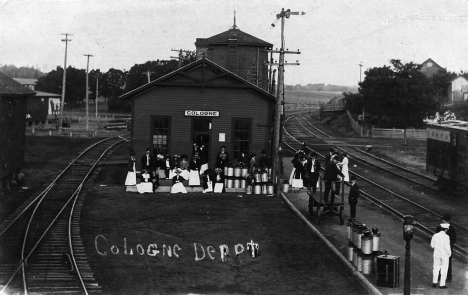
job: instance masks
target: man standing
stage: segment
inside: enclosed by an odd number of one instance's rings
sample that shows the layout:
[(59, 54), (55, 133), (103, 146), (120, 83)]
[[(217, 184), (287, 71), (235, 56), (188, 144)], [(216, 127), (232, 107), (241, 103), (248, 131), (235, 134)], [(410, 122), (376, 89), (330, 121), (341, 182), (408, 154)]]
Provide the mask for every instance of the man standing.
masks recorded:
[(145, 169), (149, 171), (153, 171), (153, 158), (150, 154), (151, 150), (148, 148), (147, 147), (146, 152), (141, 158), (141, 162), (142, 166), (141, 171), (142, 171)]
[(337, 165), (338, 160), (337, 157), (333, 157), (326, 165), (324, 174), (323, 179), (325, 184), (324, 197), (324, 201), (328, 203), (328, 196), (331, 190), (331, 198), (330, 207), (333, 206), (335, 196), (336, 192), (333, 188), (334, 187), (333, 183), (337, 181), (339, 181), (338, 176), (344, 177)]
[(355, 218), (356, 216), (356, 207), (358, 202), (359, 194), (360, 196), (360, 191), (359, 187), (356, 183), (356, 178), (354, 175), (350, 177), (351, 187), (349, 192), (349, 196), (348, 200), (350, 207), (350, 216), (351, 218)]
[(311, 190), (312, 194), (316, 194), (317, 183), (319, 178), (321, 166), (319, 161), (315, 158), (317, 158), (317, 154), (313, 151), (310, 155), (310, 160), (307, 162), (306, 169), (307, 172), (309, 177), (308, 188), (309, 189)]
[(334, 148), (330, 148), (329, 153), (326, 155), (325, 160), (325, 166), (329, 163), (332, 157), (335, 153), (335, 152)]
[(450, 239), (447, 233), (448, 229), (450, 225), (446, 223), (441, 223), (441, 231), (433, 235), (431, 242), (431, 246), (434, 250), (433, 259), (434, 259), (433, 268), (433, 282), (432, 286), (434, 289), (437, 285), (438, 276), (440, 270), (441, 276), (439, 288), (443, 289), (447, 288), (446, 283), (447, 274), (449, 262), (449, 257), (451, 256)]
[(268, 157), (266, 156), (266, 152), (265, 150), (261, 150), (261, 154), (262, 154), (259, 160), (259, 165), (261, 165), (263, 167), (267, 166), (268, 168), (270, 165), (270, 161)]
[[(447, 233), (450, 239), (450, 247), (452, 251), (453, 247), (453, 246), (456, 242), (457, 238), (455, 229), (453, 226), (449, 226)], [(450, 283), (451, 281), (452, 283), (452, 256), (450, 256), (449, 261), (447, 276), (446, 282)], [(442, 224), (450, 224), (451, 219), (451, 215), (447, 213), (448, 214), (444, 214)], [(438, 232), (442, 229), (441, 225), (439, 225), (436, 230), (436, 232)]]

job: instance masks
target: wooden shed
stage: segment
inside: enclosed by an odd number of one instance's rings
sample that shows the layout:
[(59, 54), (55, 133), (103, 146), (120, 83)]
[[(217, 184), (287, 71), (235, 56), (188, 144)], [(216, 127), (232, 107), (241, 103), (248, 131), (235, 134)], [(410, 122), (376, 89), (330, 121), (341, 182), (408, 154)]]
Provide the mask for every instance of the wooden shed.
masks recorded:
[(47, 121), (49, 114), (52, 119), (54, 114), (58, 114), (58, 110), (60, 102), (61, 95), (45, 92), (37, 91), (36, 95), (28, 98), (27, 103), (27, 114), (26, 116), (27, 122), (31, 124), (33, 122), (38, 123)]
[(34, 91), (24, 86), (3, 73), (0, 73), (0, 179), (2, 180), (0, 184), (0, 193), (4, 185), (8, 186), (9, 177), (15, 173), (18, 168), (22, 167), (24, 161), (25, 141), (26, 112), (27, 108), (27, 98), (37, 94)]
[(186, 154), (192, 157), (192, 147), (194, 143), (203, 143), (208, 147), (210, 168), (214, 167), (215, 158), (220, 149), (224, 144), (232, 160), (237, 159), (240, 151), (259, 154), (262, 148), (270, 152), (275, 103), (275, 97), (262, 89), (209, 60), (203, 58), (141, 87), (125, 94), (120, 98), (131, 100), (132, 108), (131, 139), (131, 146), (137, 154), (137, 158), (145, 153), (146, 148), (151, 148), (154, 154)]

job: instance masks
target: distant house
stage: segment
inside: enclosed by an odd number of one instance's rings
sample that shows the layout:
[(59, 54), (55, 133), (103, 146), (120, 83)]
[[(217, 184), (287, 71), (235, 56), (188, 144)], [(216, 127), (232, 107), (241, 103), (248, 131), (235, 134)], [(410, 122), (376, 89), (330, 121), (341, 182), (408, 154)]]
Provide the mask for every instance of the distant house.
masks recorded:
[[(60, 105), (61, 94), (56, 94), (38, 91), (36, 91), (36, 95), (28, 98), (27, 103), (27, 108), (26, 121), (30, 124), (33, 122), (45, 122), (49, 115), (52, 116), (59, 113)], [(29, 88), (30, 89), (35, 90), (37, 79), (32, 79), (14, 78), (14, 80)]]
[(421, 67), (420, 72), (422, 72), (426, 77), (430, 78), (434, 75), (439, 71), (442, 70), (446, 70), (440, 66), (430, 58), (421, 64)]
[(32, 90), (35, 91), (35, 89), (38, 79), (22, 78), (12, 78), (16, 81), (27, 87)]
[(8, 188), (9, 179), (18, 169), (22, 167), (24, 161), (25, 141), (26, 112), (27, 108), (27, 99), (37, 93), (32, 90), (25, 87), (21, 84), (8, 76), (0, 72), (0, 181), (0, 193), (3, 187)]
[(463, 76), (457, 76), (449, 82), (448, 92), (447, 95), (451, 103), (466, 101), (468, 100), (468, 79)]

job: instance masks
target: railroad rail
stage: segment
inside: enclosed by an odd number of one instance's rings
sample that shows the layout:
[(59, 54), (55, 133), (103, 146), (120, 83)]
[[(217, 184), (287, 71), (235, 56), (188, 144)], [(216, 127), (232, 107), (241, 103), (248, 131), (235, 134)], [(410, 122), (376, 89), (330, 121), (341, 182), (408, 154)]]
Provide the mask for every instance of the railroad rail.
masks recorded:
[(0, 257), (0, 293), (31, 294), (99, 294), (103, 291), (96, 282), (92, 271), (88, 263), (80, 235), (80, 215), (83, 202), (80, 193), (85, 184), (101, 168), (96, 168), (100, 161), (109, 155), (116, 146), (126, 140), (121, 137), (115, 137), (102, 140), (90, 146), (81, 152), (43, 191), (27, 200), (0, 225), (0, 238), (3, 246), (3, 250)]
[[(392, 185), (388, 188), (389, 185), (388, 176), (383, 176), (381, 168), (375, 166), (390, 165), (384, 161), (379, 162), (374, 157), (371, 165), (362, 155), (357, 163), (355, 161), (354, 156), (350, 158), (349, 171), (350, 175), (356, 175), (360, 180), (360, 186), (363, 197), (369, 201), (376, 204), (392, 214), (402, 220), (404, 215), (413, 215), (417, 228), (428, 235), (433, 235), (436, 228), (435, 226), (442, 216), (438, 211), (441, 207), (436, 203), (440, 197), (431, 186), (431, 189), (413, 182), (409, 183), (408, 177), (397, 177), (392, 173), (391, 180)], [(311, 132), (304, 130), (304, 124), (300, 124), (295, 118), (298, 114), (293, 114), (285, 120), (283, 132), (285, 133), (283, 145), (294, 152), (298, 150)], [(457, 242), (454, 246), (454, 251), (468, 260), (468, 228), (464, 222), (451, 221), (451, 223), (457, 231)], [(422, 179), (422, 177), (413, 174), (413, 171), (406, 169), (399, 172), (409, 175)], [(318, 150), (310, 149), (316, 152), (320, 157), (325, 158)], [(345, 142), (343, 146), (349, 147)], [(386, 181), (381, 184), (384, 177)], [(322, 147), (322, 152), (327, 151)], [(351, 163), (356, 163), (356, 167)], [(433, 179), (425, 181), (435, 181)]]

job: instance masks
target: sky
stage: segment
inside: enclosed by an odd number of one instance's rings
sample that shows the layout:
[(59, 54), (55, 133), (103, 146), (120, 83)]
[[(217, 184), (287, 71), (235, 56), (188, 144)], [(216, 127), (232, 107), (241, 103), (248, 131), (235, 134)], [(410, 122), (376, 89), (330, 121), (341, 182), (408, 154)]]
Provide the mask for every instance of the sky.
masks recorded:
[(64, 33), (69, 33), (67, 65), (86, 70), (87, 57), (83, 54), (91, 54), (89, 68), (105, 72), (111, 68), (129, 70), (133, 65), (152, 60), (167, 60), (176, 55), (172, 49), (195, 50), (195, 38), (206, 38), (228, 30), (233, 24), (235, 11), (237, 27), (242, 31), (273, 44), (275, 49), (281, 46), (281, 22), (277, 22), (275, 28), (271, 25), (282, 8), (297, 12), (305, 12), (305, 15), (293, 15), (285, 21), (284, 32), (285, 48), (291, 51), (300, 50), (301, 54), (286, 55), (285, 60), (289, 62), (299, 61), (299, 66), (285, 66), (285, 83), (289, 85), (314, 83), (354, 86), (363, 78), (366, 69), (388, 65), (390, 59), (399, 59), (405, 62), (421, 63), (430, 58), (442, 67), (453, 72), (468, 71), (468, 0), (292, 0), (288, 1), (270, 0), (116, 0), (0, 0), (0, 65), (33, 66), (46, 73), (64, 64), (65, 48)]

